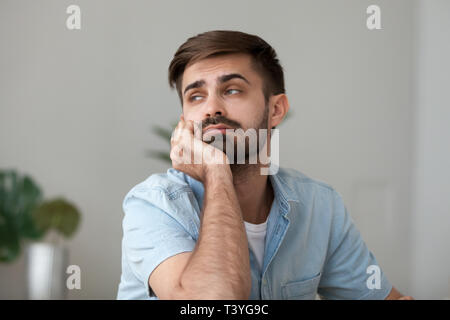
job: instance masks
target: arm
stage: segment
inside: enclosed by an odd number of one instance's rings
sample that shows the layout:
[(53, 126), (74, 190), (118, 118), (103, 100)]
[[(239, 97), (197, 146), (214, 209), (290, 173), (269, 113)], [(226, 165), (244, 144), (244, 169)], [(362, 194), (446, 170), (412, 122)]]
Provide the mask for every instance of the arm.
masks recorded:
[(231, 170), (222, 170), (213, 171), (207, 175), (204, 183), (205, 191), (202, 220), (199, 238), (196, 246), (181, 276), (180, 285), (177, 296), (183, 299), (201, 298), (224, 299), (248, 299), (251, 287), (250, 266), (248, 250), (248, 244), (243, 222), (241, 211), (233, 185)]
[[(319, 294), (327, 299), (349, 300), (358, 299), (370, 300), (397, 299), (402, 296), (391, 284), (372, 253), (367, 246), (349, 213), (340, 194), (334, 190), (332, 192), (333, 201), (332, 199), (333, 207), (330, 234), (329, 247), (318, 290)], [(379, 287), (375, 290), (369, 288), (368, 281), (374, 274), (370, 275), (369, 266), (379, 266), (378, 277)]]
[[(227, 157), (223, 152), (202, 141), (198, 131), (194, 134), (194, 125), (192, 121), (186, 121), (182, 116), (171, 140), (172, 144), (171, 157), (174, 168), (181, 171), (202, 182), (205, 190), (201, 225), (198, 241), (179, 277), (178, 285), (172, 290), (174, 299), (248, 299), (251, 288), (251, 279), (248, 243), (240, 207), (234, 187), (232, 174)], [(202, 164), (193, 164), (197, 151), (202, 160)]]
[(392, 287), (392, 289), (388, 296), (384, 299), (387, 300), (414, 300), (414, 298), (410, 296), (403, 296), (396, 288)]

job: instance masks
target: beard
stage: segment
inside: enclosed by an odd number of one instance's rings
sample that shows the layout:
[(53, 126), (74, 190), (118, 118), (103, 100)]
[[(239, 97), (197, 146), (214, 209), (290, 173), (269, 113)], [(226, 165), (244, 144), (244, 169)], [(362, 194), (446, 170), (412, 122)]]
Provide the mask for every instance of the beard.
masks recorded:
[[(267, 141), (268, 137), (267, 133), (268, 125), (268, 116), (269, 112), (268, 103), (266, 103), (263, 114), (261, 119), (254, 128), (249, 128), (246, 133), (257, 133), (252, 137), (248, 136), (241, 128), (234, 129), (234, 134), (226, 134), (218, 133), (211, 136), (211, 141), (205, 141), (226, 154), (230, 162), (230, 167), (234, 175), (248, 169), (249, 167), (258, 163), (258, 157), (261, 151), (267, 150)], [(260, 129), (264, 129), (262, 135)]]

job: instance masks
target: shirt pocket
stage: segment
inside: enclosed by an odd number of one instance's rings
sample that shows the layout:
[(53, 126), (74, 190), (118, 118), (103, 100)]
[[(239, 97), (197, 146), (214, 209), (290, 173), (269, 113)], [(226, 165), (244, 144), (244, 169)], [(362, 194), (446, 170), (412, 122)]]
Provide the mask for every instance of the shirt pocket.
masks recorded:
[(314, 300), (316, 296), (318, 286), (320, 281), (321, 272), (312, 278), (304, 280), (298, 281), (291, 281), (281, 286), (282, 299), (287, 300)]

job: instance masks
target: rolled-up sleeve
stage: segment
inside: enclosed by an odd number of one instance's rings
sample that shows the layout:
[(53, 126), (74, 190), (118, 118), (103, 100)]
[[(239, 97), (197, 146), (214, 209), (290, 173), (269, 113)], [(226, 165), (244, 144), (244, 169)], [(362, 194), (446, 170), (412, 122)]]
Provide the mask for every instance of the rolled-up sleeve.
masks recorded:
[(319, 295), (324, 299), (383, 299), (390, 293), (392, 286), (372, 253), (368, 248), (362, 238), (344, 204), (342, 198), (337, 191), (333, 191), (333, 213), (328, 252), (318, 290)]
[(176, 220), (164, 211), (149, 202), (139, 198), (131, 196), (123, 203), (123, 208), (125, 215), (123, 221), (123, 253), (132, 272), (147, 288), (147, 293), (149, 297), (156, 297), (153, 291), (148, 284), (149, 277), (155, 268), (166, 259), (179, 253), (193, 250), (195, 246), (196, 242), (188, 231)]

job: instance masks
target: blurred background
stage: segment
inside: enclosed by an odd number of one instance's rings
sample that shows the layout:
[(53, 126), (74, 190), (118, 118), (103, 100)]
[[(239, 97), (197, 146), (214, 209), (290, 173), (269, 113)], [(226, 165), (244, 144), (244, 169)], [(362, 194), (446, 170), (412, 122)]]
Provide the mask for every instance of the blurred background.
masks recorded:
[[(76, 233), (65, 241), (69, 251), (68, 264), (80, 266), (82, 288), (69, 290), (67, 299), (115, 299), (121, 274), (122, 200), (129, 189), (154, 173), (167, 171), (169, 164), (147, 154), (149, 149), (168, 150), (168, 144), (151, 130), (156, 125), (169, 127), (178, 118), (181, 110), (176, 92), (170, 90), (167, 81), (167, 68), (176, 50), (187, 38), (202, 32), (217, 29), (238, 30), (260, 36), (276, 49), (285, 72), (286, 89), (293, 115), (280, 127), (280, 165), (296, 169), (313, 178), (330, 184), (341, 194), (358, 228), (390, 281), (403, 293), (419, 299), (442, 299), (450, 297), (450, 130), (450, 0), (408, 0), (210, 1), (176, 1), (0, 0), (0, 169), (14, 169), (33, 178), (47, 198), (62, 196), (77, 206), (82, 218)], [(0, 263), (0, 299), (27, 299), (27, 260), (25, 243), (19, 256), (10, 263)], [(81, 30), (68, 30), (66, 8), (74, 3), (81, 8)], [(381, 8), (381, 30), (368, 30), (366, 8), (373, 3)]]

